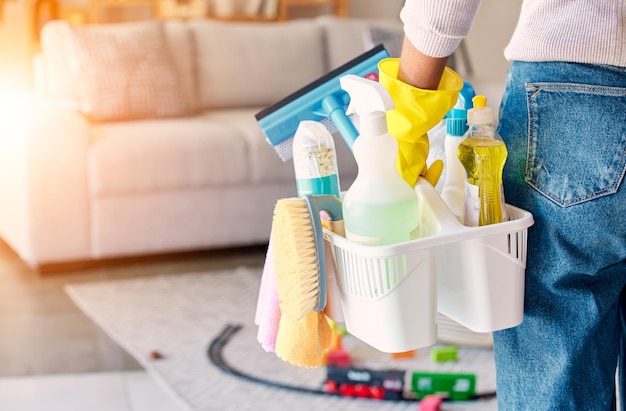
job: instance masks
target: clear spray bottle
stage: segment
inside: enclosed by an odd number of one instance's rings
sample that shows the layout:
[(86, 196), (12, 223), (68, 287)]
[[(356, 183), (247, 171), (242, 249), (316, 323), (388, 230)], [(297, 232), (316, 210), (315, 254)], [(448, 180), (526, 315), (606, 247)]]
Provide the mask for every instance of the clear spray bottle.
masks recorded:
[(458, 148), (458, 157), (466, 171), (465, 194), (465, 226), (480, 226), (502, 222), (507, 220), (502, 179), (503, 168), (508, 154), (506, 146), (496, 129), (495, 118), (492, 109), (486, 106), (487, 98), (479, 95), (473, 98), (474, 108), (468, 110), (468, 129)]
[(343, 214), (346, 234), (347, 238), (357, 242), (372, 245), (387, 245), (411, 240), (419, 236), (419, 211), (417, 195), (413, 189), (399, 174), (396, 167), (396, 161), (398, 153), (398, 144), (394, 136), (388, 133), (386, 115), (386, 111), (394, 108), (393, 100), (386, 89), (380, 83), (353, 75), (346, 75), (340, 79), (341, 87), (351, 96), (347, 114), (358, 113), (360, 136), (354, 142), (353, 150), (358, 166), (358, 176), (346, 193), (343, 200)]
[(340, 190), (337, 161), (333, 137), (327, 128), (319, 122), (310, 120), (305, 120), (300, 122), (295, 134), (293, 142), (293, 158), (298, 197), (313, 194), (329, 194), (340, 198)]

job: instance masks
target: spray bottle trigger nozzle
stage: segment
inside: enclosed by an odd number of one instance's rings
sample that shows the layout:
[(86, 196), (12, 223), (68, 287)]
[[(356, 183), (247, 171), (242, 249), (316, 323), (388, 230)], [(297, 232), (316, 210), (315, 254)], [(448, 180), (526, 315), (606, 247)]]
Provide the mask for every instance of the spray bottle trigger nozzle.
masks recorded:
[(340, 78), (341, 88), (345, 90), (350, 96), (349, 104), (346, 113), (351, 114), (355, 113), (360, 116), (377, 111), (385, 112), (394, 108), (394, 103), (389, 93), (385, 87), (378, 82), (352, 74), (348, 74)]

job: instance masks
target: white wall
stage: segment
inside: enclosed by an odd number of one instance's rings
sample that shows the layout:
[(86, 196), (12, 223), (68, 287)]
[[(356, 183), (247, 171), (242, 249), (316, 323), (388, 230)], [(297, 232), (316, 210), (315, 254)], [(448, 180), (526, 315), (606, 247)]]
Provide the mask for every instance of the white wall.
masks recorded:
[(28, 88), (31, 82), (31, 56), (33, 45), (30, 31), (31, 25), (29, 20), (30, 16), (28, 8), (31, 3), (27, 0), (17, 0), (3, 2), (3, 20), (0, 24), (0, 91), (7, 90), (16, 90)]
[(371, 18), (399, 18), (400, 10), (405, 0), (350, 0), (350, 15), (354, 17)]
[[(479, 81), (496, 81), (503, 80), (509, 65), (503, 55), (503, 51), (514, 30), (522, 0), (483, 0), (474, 24), (465, 42), (465, 46), (468, 52), (474, 71), (473, 78)], [(352, 0), (350, 4), (350, 16), (369, 18), (375, 17), (392, 18), (399, 18), (399, 14), (405, 0)]]
[(510, 64), (504, 57), (503, 52), (514, 30), (522, 0), (483, 0), (474, 24), (466, 40), (467, 47), (474, 69), (474, 78), (480, 81), (504, 81), (507, 70)]

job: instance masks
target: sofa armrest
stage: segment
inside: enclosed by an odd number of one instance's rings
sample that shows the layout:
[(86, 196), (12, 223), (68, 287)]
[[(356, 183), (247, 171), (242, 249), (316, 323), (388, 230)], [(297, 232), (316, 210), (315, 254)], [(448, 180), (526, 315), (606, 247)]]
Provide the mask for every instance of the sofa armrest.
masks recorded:
[(4, 203), (0, 212), (0, 235), (31, 268), (46, 263), (85, 259), (90, 254), (89, 225), (89, 207), (87, 191), (87, 171), (86, 160), (89, 141), (89, 124), (79, 112), (32, 94), (2, 96), (0, 119), (3, 129), (0, 135), (0, 194)]

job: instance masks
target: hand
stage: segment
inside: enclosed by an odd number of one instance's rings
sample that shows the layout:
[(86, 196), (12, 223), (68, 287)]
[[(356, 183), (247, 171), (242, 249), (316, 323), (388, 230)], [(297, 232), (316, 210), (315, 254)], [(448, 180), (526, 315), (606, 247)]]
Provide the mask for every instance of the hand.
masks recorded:
[(463, 82), (460, 75), (445, 66), (437, 90), (421, 89), (398, 79), (400, 64), (400, 59), (389, 58), (382, 60), (379, 64), (379, 81), (388, 90), (395, 104), (395, 108), (387, 112), (388, 131), (397, 139), (399, 148), (397, 164), (398, 170), (404, 179), (412, 186), (416, 184), (417, 178), (421, 175), (434, 186), (440, 177), (443, 166), (441, 162), (434, 162), (430, 169), (426, 165), (429, 149), (427, 132), (443, 119), (444, 115), (455, 105), (459, 93), (463, 86)]

